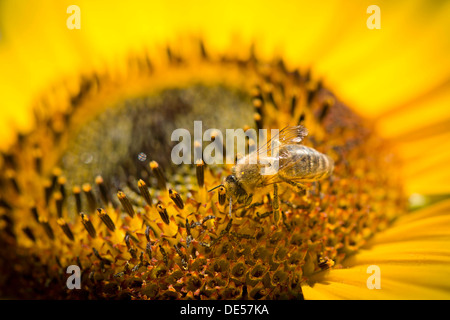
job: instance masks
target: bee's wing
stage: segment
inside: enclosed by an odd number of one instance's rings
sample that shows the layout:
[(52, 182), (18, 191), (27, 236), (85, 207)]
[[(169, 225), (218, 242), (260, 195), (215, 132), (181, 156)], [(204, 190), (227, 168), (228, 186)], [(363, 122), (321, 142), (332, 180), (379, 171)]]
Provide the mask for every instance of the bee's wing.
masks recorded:
[(298, 126), (289, 126), (282, 129), (279, 133), (278, 140), (279, 140), (281, 144), (299, 144), (303, 139), (305, 137), (308, 135), (308, 131), (304, 126), (300, 125)]
[[(292, 149), (281, 146), (279, 150), (279, 153), (277, 158), (278, 162), (277, 161), (277, 166), (271, 170), (267, 170), (271, 174), (266, 175), (262, 175), (263, 179), (263, 185), (267, 185), (284, 182), (285, 181), (279, 177), (278, 172), (284, 170), (289, 170), (292, 166), (296, 165), (296, 163), (302, 159), (297, 156), (292, 155), (291, 150)], [(270, 158), (274, 161), (276, 159)]]
[(284, 145), (293, 144), (300, 144), (304, 137), (308, 135), (308, 130), (304, 126), (298, 125), (300, 126), (288, 126), (284, 128), (276, 135), (272, 137), (263, 145), (258, 148), (257, 153), (258, 157), (267, 157), (268, 155), (272, 155), (273, 147), (280, 147)]
[(251, 153), (238, 161), (238, 164), (248, 163), (259, 164), (260, 168), (260, 172), (263, 177), (263, 184), (271, 184), (280, 182), (277, 171), (286, 169), (295, 164), (295, 161), (291, 154), (289, 148), (285, 148), (285, 146), (296, 144), (300, 144), (304, 137), (307, 136), (308, 132), (306, 128), (302, 126), (289, 126), (284, 128), (280, 131), (254, 152)]

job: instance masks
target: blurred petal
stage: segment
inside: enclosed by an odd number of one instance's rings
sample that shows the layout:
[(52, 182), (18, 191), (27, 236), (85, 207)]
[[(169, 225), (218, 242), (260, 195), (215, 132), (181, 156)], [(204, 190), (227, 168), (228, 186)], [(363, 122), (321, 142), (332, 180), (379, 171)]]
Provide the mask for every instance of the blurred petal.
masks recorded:
[[(242, 47), (236, 44), (236, 39), (248, 45), (255, 43), (258, 54), (267, 58), (275, 54), (282, 56), (288, 64), (313, 69), (315, 75), (322, 78), (344, 100), (364, 114), (376, 116), (425, 94), (448, 79), (450, 43), (450, 23), (447, 18), (450, 11), (450, 4), (444, 2), (431, 4), (418, 1), (380, 2), (382, 21), (382, 30), (370, 30), (366, 27), (368, 0), (350, 5), (345, 1), (331, 0), (318, 3), (291, 1), (281, 4), (268, 1), (250, 2), (234, 1), (220, 2), (200, 1), (193, 5), (178, 0), (168, 3), (140, 1), (117, 2), (113, 5), (108, 1), (79, 1), (82, 17), (81, 30), (68, 30), (65, 25), (66, 9), (72, 2), (66, 1), (48, 1), (22, 6), (13, 1), (3, 3), (4, 44), (13, 49), (1, 53), (5, 58), (14, 55), (14, 59), (4, 59), (11, 67), (3, 69), (9, 80), (16, 80), (15, 92), (8, 93), (6, 84), (0, 86), (10, 100), (16, 98), (18, 86), (31, 94), (37, 94), (42, 87), (58, 77), (114, 61), (133, 50), (139, 50), (149, 45), (164, 45), (169, 42), (176, 42), (179, 35), (203, 36), (210, 48), (220, 51), (233, 47), (235, 51), (242, 51)], [(16, 101), (22, 105), (27, 103), (22, 98)]]
[(398, 154), (402, 157), (404, 164), (403, 169), (408, 193), (450, 193), (450, 184), (446, 183), (450, 175), (445, 169), (450, 160), (450, 134), (449, 130), (450, 124), (450, 115), (448, 106), (450, 101), (450, 80), (443, 85), (420, 99), (404, 105), (397, 109), (389, 112), (381, 117), (378, 122), (380, 132), (392, 140), (398, 147)]

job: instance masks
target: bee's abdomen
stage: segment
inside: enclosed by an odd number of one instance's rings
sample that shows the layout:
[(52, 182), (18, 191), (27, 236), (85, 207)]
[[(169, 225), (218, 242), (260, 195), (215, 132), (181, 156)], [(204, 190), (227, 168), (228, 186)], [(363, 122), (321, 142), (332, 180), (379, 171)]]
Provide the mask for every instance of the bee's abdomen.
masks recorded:
[(280, 161), (280, 166), (279, 175), (282, 175), (284, 178), (294, 180), (320, 180), (330, 175), (334, 168), (333, 160), (328, 156), (319, 152), (312, 148), (301, 145), (287, 145), (281, 153), (283, 155)]

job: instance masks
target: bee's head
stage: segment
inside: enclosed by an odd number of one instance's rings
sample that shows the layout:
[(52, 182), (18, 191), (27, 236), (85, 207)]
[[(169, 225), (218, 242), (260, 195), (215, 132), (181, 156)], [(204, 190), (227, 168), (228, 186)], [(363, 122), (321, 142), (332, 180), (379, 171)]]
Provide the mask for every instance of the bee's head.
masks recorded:
[(229, 196), (235, 196), (240, 188), (236, 178), (234, 175), (229, 175), (224, 179), (223, 183), (223, 187), (224, 186)]
[(236, 177), (233, 175), (229, 175), (224, 179), (222, 184), (215, 187), (207, 191), (209, 192), (214, 190), (218, 188), (225, 189), (226, 193), (228, 197), (232, 197), (238, 195), (241, 190), (241, 188), (237, 181)]
[(231, 219), (233, 198), (240, 200), (239, 199), (239, 195), (241, 195), (243, 191), (236, 178), (234, 175), (229, 175), (224, 179), (223, 184), (217, 186), (208, 191), (209, 192), (214, 190), (218, 188), (219, 190), (218, 196), (220, 205), (224, 205), (226, 200), (229, 199), (229, 216)]
[(218, 188), (219, 188), (219, 201), (223, 204), (226, 198), (227, 199), (233, 198), (238, 200), (240, 200), (247, 194), (243, 188), (242, 188), (237, 179), (235, 175), (229, 175), (224, 179), (222, 184), (213, 188), (208, 191), (212, 191)]

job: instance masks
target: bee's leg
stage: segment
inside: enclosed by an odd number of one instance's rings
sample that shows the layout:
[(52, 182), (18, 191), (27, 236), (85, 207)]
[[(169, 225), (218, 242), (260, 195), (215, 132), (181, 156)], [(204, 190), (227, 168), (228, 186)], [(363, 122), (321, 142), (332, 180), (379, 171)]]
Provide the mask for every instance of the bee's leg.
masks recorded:
[(229, 216), (231, 219), (232, 215), (232, 197), (230, 197), (229, 200)]
[(274, 184), (274, 192), (273, 199), (272, 203), (274, 220), (276, 224), (277, 224), (280, 218), (279, 205), (278, 189), (278, 185), (276, 184)]
[(286, 179), (281, 176), (279, 176), (283, 181), (294, 187), (294, 188), (299, 194), (304, 195), (306, 192), (306, 187), (303, 185), (294, 181), (287, 179)]
[(244, 205), (245, 207), (249, 206), (252, 202), (253, 198), (253, 194), (250, 194), (246, 199)]

